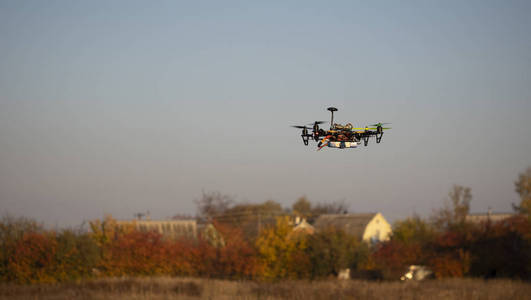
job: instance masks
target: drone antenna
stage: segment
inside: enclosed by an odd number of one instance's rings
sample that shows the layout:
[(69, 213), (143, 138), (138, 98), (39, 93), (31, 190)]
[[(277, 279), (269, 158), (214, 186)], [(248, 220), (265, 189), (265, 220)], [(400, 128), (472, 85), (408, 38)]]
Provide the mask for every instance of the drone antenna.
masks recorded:
[(330, 127), (331, 131), (333, 129), (333, 125), (334, 111), (337, 111), (338, 109), (334, 107), (328, 107), (327, 110), (331, 112), (331, 118)]

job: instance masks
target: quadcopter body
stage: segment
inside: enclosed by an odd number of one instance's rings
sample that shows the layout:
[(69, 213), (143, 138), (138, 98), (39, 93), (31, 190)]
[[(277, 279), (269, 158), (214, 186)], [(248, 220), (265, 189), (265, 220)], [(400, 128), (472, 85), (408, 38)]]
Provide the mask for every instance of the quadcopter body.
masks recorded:
[(301, 135), (304, 145), (308, 146), (310, 138), (317, 142), (318, 151), (319, 150), (325, 147), (344, 149), (347, 148), (356, 148), (362, 143), (367, 147), (370, 137), (375, 137), (376, 143), (380, 143), (383, 136), (384, 131), (392, 128), (382, 126), (391, 123), (378, 123), (367, 126), (364, 128), (354, 128), (352, 124), (348, 123), (345, 125), (334, 123), (334, 113), (338, 109), (334, 107), (330, 107), (326, 109), (331, 112), (330, 130), (326, 130), (319, 127), (320, 124), (327, 123), (324, 121), (316, 121), (306, 126), (291, 126), (297, 128), (302, 129)]

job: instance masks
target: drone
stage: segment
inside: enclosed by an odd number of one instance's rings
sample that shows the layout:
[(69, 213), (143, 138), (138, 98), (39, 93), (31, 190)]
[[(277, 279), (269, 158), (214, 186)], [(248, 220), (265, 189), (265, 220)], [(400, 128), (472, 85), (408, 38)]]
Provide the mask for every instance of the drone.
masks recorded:
[(304, 145), (308, 146), (310, 138), (317, 142), (318, 151), (325, 147), (342, 149), (349, 148), (357, 148), (363, 140), (363, 145), (367, 147), (370, 137), (375, 137), (376, 143), (380, 143), (382, 139), (385, 130), (392, 129), (389, 127), (384, 127), (384, 126), (392, 123), (378, 123), (366, 126), (363, 128), (354, 128), (352, 124), (348, 123), (345, 125), (334, 123), (334, 112), (339, 110), (334, 107), (328, 107), (327, 110), (331, 112), (330, 130), (326, 130), (319, 127), (319, 125), (326, 123), (326, 121), (316, 121), (307, 125), (296, 125), (291, 127), (302, 129), (301, 135)]

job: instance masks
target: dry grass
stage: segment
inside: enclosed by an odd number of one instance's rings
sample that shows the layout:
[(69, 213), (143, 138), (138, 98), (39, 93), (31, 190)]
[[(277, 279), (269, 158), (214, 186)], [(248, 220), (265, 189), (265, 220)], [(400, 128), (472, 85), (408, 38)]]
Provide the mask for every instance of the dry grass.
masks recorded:
[(396, 282), (340, 281), (333, 280), (319, 281), (285, 281), (274, 283), (196, 279), (190, 278), (162, 278), (120, 278), (89, 280), (79, 282), (50, 285), (41, 284), (28, 286), (8, 284), (0, 285), (0, 299), (156, 299), (302, 299), (306, 300), (315, 299), (531, 299), (531, 283), (507, 280), (455, 279), (403, 283)]

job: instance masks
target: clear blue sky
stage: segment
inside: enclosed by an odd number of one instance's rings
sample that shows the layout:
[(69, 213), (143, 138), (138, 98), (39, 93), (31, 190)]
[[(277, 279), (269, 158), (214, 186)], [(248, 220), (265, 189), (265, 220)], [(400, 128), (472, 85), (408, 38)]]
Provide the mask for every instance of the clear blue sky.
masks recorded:
[[(150, 210), (153, 217), (164, 218), (179, 213), (195, 214), (195, 201), (203, 190), (233, 195), (237, 201), (260, 202), (271, 199), (288, 206), (304, 194), (313, 202), (345, 201), (353, 212), (381, 211), (391, 221), (417, 213), (425, 217), (441, 205), (453, 183), (472, 187), (472, 211), (511, 211), (511, 203), (519, 201), (512, 182), (531, 162), (531, 5), (530, 1), (205, 1), (0, 1), (0, 212), (32, 217), (53, 226), (73, 225), (111, 213), (118, 218), (130, 218), (136, 212)], [(288, 126), (329, 118), (327, 106), (338, 106), (337, 121), (363, 126), (375, 122), (392, 122), (393, 129), (384, 135), (382, 143), (359, 149), (315, 151), (315, 145), (303, 147), (298, 131)]]

